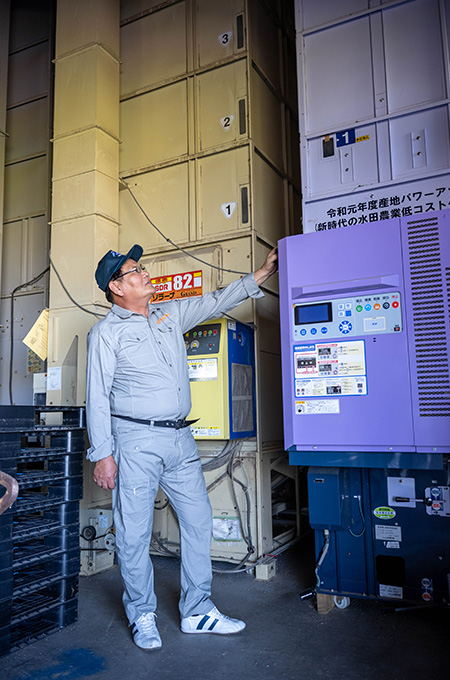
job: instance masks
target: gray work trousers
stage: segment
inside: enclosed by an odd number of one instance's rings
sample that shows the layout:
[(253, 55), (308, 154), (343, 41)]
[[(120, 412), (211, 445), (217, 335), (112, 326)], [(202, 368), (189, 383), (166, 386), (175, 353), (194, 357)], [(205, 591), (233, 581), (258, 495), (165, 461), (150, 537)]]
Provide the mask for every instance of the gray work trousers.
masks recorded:
[(212, 574), (210, 553), (212, 529), (212, 515), (196, 443), (188, 427), (179, 430), (138, 424), (112, 417), (115, 446), (114, 456), (118, 466), (118, 474), (113, 492), (113, 505), (117, 555), (124, 586), (123, 603), (130, 623), (134, 622), (141, 614), (156, 611), (157, 600), (155, 595), (153, 567), (149, 552), (155, 498), (160, 485), (177, 514), (180, 529), (181, 549), (181, 592), (179, 606), (181, 617), (208, 613), (213, 606), (210, 599)]

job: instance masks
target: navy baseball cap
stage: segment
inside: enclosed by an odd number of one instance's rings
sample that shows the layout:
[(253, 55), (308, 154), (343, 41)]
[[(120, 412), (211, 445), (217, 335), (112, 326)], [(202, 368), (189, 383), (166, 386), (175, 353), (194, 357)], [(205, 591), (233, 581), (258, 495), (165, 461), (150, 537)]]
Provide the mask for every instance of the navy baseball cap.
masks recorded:
[(131, 259), (138, 262), (142, 255), (143, 249), (140, 245), (135, 244), (126, 255), (111, 250), (106, 253), (98, 263), (95, 275), (96, 281), (100, 289), (106, 292), (108, 284), (115, 272), (119, 270), (124, 263), (129, 259)]

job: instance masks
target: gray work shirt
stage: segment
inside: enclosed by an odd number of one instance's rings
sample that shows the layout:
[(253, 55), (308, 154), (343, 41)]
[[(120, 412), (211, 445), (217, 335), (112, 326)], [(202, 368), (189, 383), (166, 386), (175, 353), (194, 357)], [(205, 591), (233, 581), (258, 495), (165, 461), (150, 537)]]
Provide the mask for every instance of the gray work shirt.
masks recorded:
[(262, 297), (263, 293), (256, 284), (252, 273), (221, 290), (206, 294), (200, 298), (168, 302), (157, 306), (150, 303), (148, 317), (114, 305), (105, 317), (91, 328), (87, 340), (88, 357), (87, 363), (86, 407), (88, 432), (91, 445), (86, 456), (95, 462), (108, 456), (114, 452), (114, 444), (111, 427), (111, 415), (115, 414), (148, 420), (175, 420), (187, 417), (191, 409), (190, 389), (185, 344), (183, 334), (201, 322), (220, 316), (230, 310), (249, 297)]

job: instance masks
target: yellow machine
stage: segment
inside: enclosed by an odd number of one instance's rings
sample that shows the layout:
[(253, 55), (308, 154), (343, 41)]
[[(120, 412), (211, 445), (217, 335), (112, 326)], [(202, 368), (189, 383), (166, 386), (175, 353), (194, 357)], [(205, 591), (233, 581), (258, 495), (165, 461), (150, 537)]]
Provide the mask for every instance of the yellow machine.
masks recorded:
[(191, 419), (199, 418), (192, 428), (195, 439), (231, 439), (252, 437), (256, 435), (255, 382), (254, 375), (254, 333), (251, 327), (236, 321), (217, 319), (199, 325), (185, 334), (185, 342), (187, 351), (192, 401)]

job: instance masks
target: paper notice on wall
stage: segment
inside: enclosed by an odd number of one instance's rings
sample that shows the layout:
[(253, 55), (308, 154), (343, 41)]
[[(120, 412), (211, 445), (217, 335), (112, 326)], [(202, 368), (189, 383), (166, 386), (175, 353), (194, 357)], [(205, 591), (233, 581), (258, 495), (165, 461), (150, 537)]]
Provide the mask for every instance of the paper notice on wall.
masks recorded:
[(48, 309), (44, 309), (33, 326), (23, 340), (23, 343), (37, 355), (42, 361), (46, 361), (48, 350), (48, 329), (49, 311)]
[(213, 517), (213, 537), (215, 541), (226, 542), (243, 541), (240, 528), (240, 523), (238, 518), (233, 518), (229, 517), (225, 518), (219, 517)]

